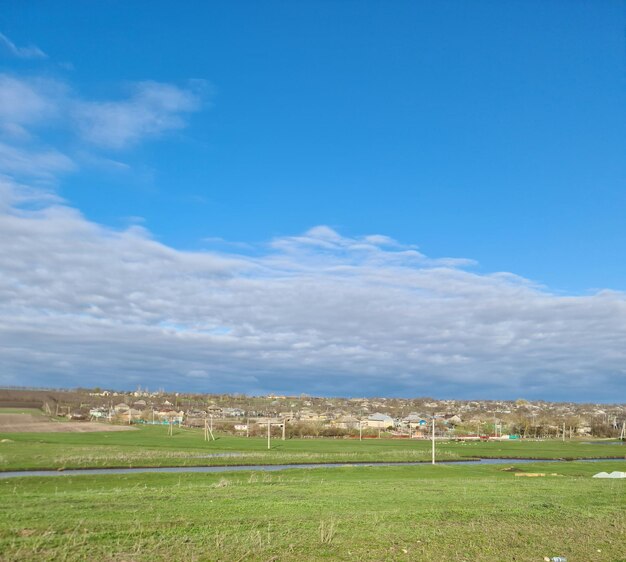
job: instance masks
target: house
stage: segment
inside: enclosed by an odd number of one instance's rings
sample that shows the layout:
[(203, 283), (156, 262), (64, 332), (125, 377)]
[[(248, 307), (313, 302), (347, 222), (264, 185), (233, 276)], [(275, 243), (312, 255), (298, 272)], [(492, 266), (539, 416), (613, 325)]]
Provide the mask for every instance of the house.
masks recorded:
[(395, 424), (394, 419), (385, 414), (379, 413), (374, 413), (369, 416), (363, 423), (363, 427), (382, 429), (394, 428)]
[(245, 416), (245, 412), (242, 409), (238, 408), (225, 408), (222, 410), (222, 414), (227, 417), (241, 417)]
[(162, 408), (154, 412), (156, 418), (157, 418), (163, 422), (182, 423), (184, 419), (184, 411), (177, 411), (171, 408)]
[(412, 412), (401, 421), (405, 424), (410, 428), (415, 428), (424, 427), (428, 425), (428, 421), (422, 416), (414, 412)]
[(358, 429), (360, 421), (355, 417), (347, 415), (346, 416), (342, 416), (331, 422), (331, 424), (335, 427), (342, 429), (350, 430), (354, 429)]
[(451, 415), (448, 414), (444, 416), (445, 424), (454, 427), (461, 424), (462, 420), (459, 416), (455, 414)]

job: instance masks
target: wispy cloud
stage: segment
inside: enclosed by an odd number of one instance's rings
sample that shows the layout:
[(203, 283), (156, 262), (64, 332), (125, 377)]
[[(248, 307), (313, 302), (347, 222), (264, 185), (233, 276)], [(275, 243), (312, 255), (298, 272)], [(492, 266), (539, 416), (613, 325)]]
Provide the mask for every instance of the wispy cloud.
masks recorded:
[(183, 89), (173, 85), (154, 82), (143, 82), (132, 85), (130, 98), (120, 101), (94, 102), (83, 101), (76, 104), (74, 114), (81, 136), (93, 144), (108, 148), (119, 149), (131, 146), (148, 137), (156, 137), (167, 131), (183, 128), (187, 124), (183, 115), (199, 110), (202, 98), (197, 80), (193, 85), (193, 89)]
[(4, 34), (0, 33), (0, 46), (6, 51), (17, 58), (28, 59), (45, 59), (49, 56), (36, 46), (32, 45), (25, 47), (19, 47)]
[[(202, 81), (192, 81), (187, 88), (155, 82), (142, 82), (130, 85), (130, 95), (125, 99), (114, 101), (95, 101), (83, 99), (66, 81), (39, 77), (20, 77), (8, 74), (0, 74), (0, 174), (7, 174), (17, 179), (36, 178), (52, 181), (60, 174), (76, 169), (79, 163), (114, 170), (128, 170), (128, 165), (103, 153), (102, 149), (125, 149), (147, 140), (160, 137), (169, 131), (185, 128), (187, 116), (201, 107), (208, 86)], [(54, 146), (60, 137), (66, 139), (65, 146)], [(83, 147), (76, 149), (77, 140)]]
[(69, 97), (69, 89), (66, 85), (59, 81), (41, 78), (21, 78), (7, 74), (0, 74), (0, 123), (27, 126), (35, 125), (60, 113), (64, 104), (64, 100)]
[(53, 149), (23, 149), (0, 142), (0, 172), (18, 178), (27, 178), (52, 182), (61, 174), (73, 171), (76, 167), (72, 159), (60, 152)]
[[(118, 232), (89, 221), (74, 209), (55, 201), (24, 208), (15, 194), (0, 214), (0, 239), (12, 241), (0, 247), (0, 354), (3, 382), (55, 382), (69, 384), (128, 386), (133, 381), (154, 386), (205, 388), (209, 379), (213, 389), (258, 392), (273, 390), (335, 394), (389, 393), (559, 397), (605, 399), (626, 391), (626, 295), (610, 291), (584, 296), (558, 296), (514, 275), (474, 273), (451, 261), (412, 255), (401, 245), (381, 236), (346, 237), (323, 225), (298, 236), (278, 238), (270, 246), (258, 245), (253, 255), (220, 252), (183, 252), (154, 241), (147, 230), (136, 225)], [(5, 185), (5, 193), (16, 193), (20, 188)]]

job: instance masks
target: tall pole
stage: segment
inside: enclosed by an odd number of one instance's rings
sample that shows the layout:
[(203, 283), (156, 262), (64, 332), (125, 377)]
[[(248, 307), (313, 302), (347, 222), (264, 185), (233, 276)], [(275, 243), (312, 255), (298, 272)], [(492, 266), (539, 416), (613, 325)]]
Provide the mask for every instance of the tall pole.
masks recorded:
[(271, 423), (269, 419), (268, 418), (267, 427), (267, 434), (268, 450), (271, 449)]
[(282, 441), (285, 441), (286, 437), (286, 419), (283, 419), (282, 430)]
[(359, 440), (362, 441), (362, 415), (363, 417), (362, 408), (359, 412)]
[(563, 442), (565, 442), (565, 433), (566, 435), (565, 421), (563, 424)]
[(435, 418), (433, 415), (432, 422), (432, 464), (435, 465)]

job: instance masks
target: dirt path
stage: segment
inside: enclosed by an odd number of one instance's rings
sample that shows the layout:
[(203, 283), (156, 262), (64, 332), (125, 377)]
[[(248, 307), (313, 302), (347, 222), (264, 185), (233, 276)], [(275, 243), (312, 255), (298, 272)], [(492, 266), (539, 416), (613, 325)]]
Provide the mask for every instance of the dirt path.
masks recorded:
[(28, 414), (0, 414), (0, 433), (45, 432), (68, 432), (73, 433), (135, 430), (130, 426), (113, 425), (106, 423), (84, 422), (59, 421), (53, 420), (43, 416)]

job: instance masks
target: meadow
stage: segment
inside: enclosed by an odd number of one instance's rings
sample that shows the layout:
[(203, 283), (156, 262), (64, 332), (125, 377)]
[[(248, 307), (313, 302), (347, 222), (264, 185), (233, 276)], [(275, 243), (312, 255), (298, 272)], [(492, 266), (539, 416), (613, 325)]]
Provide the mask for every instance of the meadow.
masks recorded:
[[(0, 481), (0, 552), (3, 560), (309, 560), (540, 561), (546, 556), (565, 555), (569, 561), (626, 561), (626, 481), (591, 479), (596, 470), (623, 470), (623, 462), (604, 461), (597, 463), (536, 463), (520, 466), (451, 466), (371, 467), (296, 469), (270, 473), (245, 472), (225, 474), (142, 474), (97, 476), (25, 477)], [(515, 475), (521, 472), (560, 474), (526, 479)]]
[[(140, 426), (137, 430), (120, 432), (70, 433), (0, 433), (0, 471), (32, 469), (53, 469), (76, 468), (236, 465), (302, 463), (430, 461), (431, 445), (429, 441), (384, 439), (289, 439), (285, 441), (273, 438), (271, 450), (267, 450), (267, 440), (262, 438), (218, 436), (216, 441), (204, 442), (202, 430), (177, 428), (170, 437), (165, 426)], [(626, 456), (626, 446), (617, 443), (598, 445), (579, 440), (571, 441), (548, 440), (544, 441), (513, 440), (508, 441), (464, 442), (445, 441), (437, 442), (436, 452), (438, 460), (456, 460), (493, 457), (546, 459), (563, 458), (609, 458)]]
[[(437, 460), (505, 457), (512, 461), (504, 465), (461, 465), (375, 466), (283, 470), (278, 472), (174, 473), (138, 473), (119, 475), (61, 475), (55, 478), (27, 476), (0, 480), (0, 560), (173, 560), (274, 561), (319, 560), (530, 561), (558, 555), (585, 562), (626, 560), (626, 481), (591, 479), (597, 471), (625, 470), (625, 460), (515, 464), (515, 458), (558, 459), (626, 456), (626, 446), (617, 443), (597, 445), (582, 441), (437, 442)], [(176, 428), (170, 437), (166, 427), (144, 426), (132, 431), (84, 433), (0, 433), (0, 471), (100, 467), (179, 466), (347, 462), (430, 461), (431, 448), (429, 441), (382, 439), (275, 439), (268, 451), (266, 439), (222, 436), (206, 443), (201, 430)], [(529, 473), (540, 473), (546, 476), (521, 477)]]

